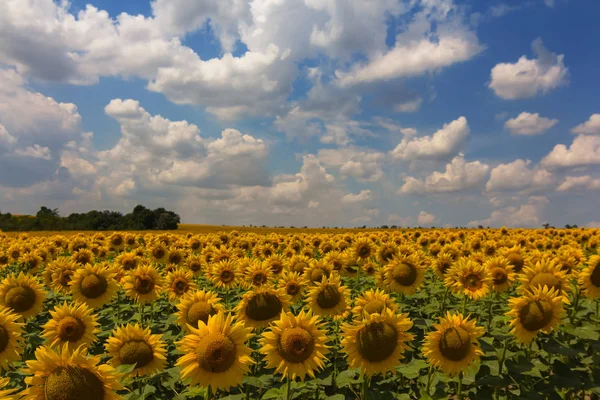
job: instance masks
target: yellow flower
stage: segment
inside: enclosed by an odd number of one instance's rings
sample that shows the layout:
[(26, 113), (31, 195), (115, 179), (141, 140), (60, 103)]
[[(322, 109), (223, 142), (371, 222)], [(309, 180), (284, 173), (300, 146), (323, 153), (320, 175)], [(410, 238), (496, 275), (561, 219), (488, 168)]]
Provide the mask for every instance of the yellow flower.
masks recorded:
[(417, 256), (413, 254), (410, 256), (401, 256), (396, 258), (391, 261), (384, 267), (385, 273), (385, 285), (390, 290), (410, 295), (415, 293), (424, 283), (425, 279), (425, 269)]
[(392, 309), (387, 309), (383, 312), (366, 315), (363, 319), (350, 324), (344, 323), (342, 326), (343, 338), (341, 342), (342, 350), (346, 354), (350, 368), (359, 368), (362, 374), (370, 376), (395, 370), (403, 356), (404, 351), (408, 349), (407, 342), (414, 339), (413, 335), (407, 332), (413, 325), (407, 314), (396, 314)]
[(240, 322), (234, 323), (231, 315), (225, 316), (224, 312), (209, 317), (207, 324), (199, 320), (198, 328), (189, 327), (191, 333), (185, 336), (178, 344), (179, 349), (184, 355), (179, 358), (176, 365), (181, 368), (181, 380), (191, 379), (192, 385), (200, 385), (214, 390), (219, 389), (227, 391), (232, 387), (241, 384), (244, 376), (250, 369), (250, 365), (254, 363), (251, 357), (251, 349), (245, 344), (251, 337), (251, 330), (247, 328)]
[(515, 275), (513, 271), (513, 267), (507, 258), (500, 256), (492, 257), (485, 261), (484, 266), (488, 271), (492, 279), (491, 284), (492, 289), (496, 292), (503, 292), (510, 288), (515, 279)]
[(113, 331), (111, 337), (107, 339), (105, 346), (106, 351), (111, 358), (109, 363), (115, 367), (123, 364), (128, 365), (135, 364), (135, 368), (131, 371), (130, 375), (148, 376), (164, 370), (166, 363), (166, 349), (160, 334), (151, 334), (149, 327), (143, 328), (136, 324), (126, 324), (128, 325), (118, 327)]
[(352, 312), (357, 319), (361, 319), (366, 315), (377, 313), (381, 314), (385, 312), (385, 310), (390, 309), (395, 312), (397, 311), (398, 307), (390, 296), (380, 289), (369, 289), (356, 297)]
[(333, 275), (328, 278), (323, 280), (310, 288), (307, 297), (307, 307), (315, 314), (321, 316), (328, 316), (333, 317), (342, 316), (347, 310), (350, 297), (350, 291), (346, 286), (342, 286), (338, 275)]
[(484, 328), (476, 326), (476, 321), (465, 317), (461, 314), (452, 314), (448, 312), (445, 317), (440, 317), (440, 322), (433, 325), (435, 330), (426, 335), (423, 346), (423, 354), (431, 365), (439, 368), (446, 373), (450, 375), (456, 375), (470, 366), (475, 362), (484, 354), (480, 347), (478, 338), (482, 336), (485, 332)]
[(444, 283), (453, 293), (462, 294), (469, 297), (474, 300), (478, 300), (484, 297), (488, 294), (490, 284), (492, 279), (488, 271), (483, 265), (466, 258), (460, 258), (457, 262), (447, 273)]
[(178, 324), (184, 329), (189, 330), (187, 325), (189, 325), (197, 329), (199, 320), (200, 321), (207, 323), (209, 317), (216, 314), (220, 311), (225, 311), (225, 307), (221, 304), (221, 300), (215, 292), (200, 290), (201, 291), (191, 292), (185, 295), (177, 306), (178, 310)]
[(44, 301), (46, 294), (41, 285), (35, 277), (21, 273), (18, 275), (12, 274), (6, 277), (0, 285), (0, 305), (4, 306), (10, 309), (21, 317), (25, 319), (35, 316), (42, 310)]
[(167, 274), (166, 279), (166, 283), (168, 287), (168, 291), (167, 291), (169, 300), (173, 301), (181, 298), (187, 293), (195, 291), (197, 288), (197, 284), (193, 280), (193, 273), (189, 271), (182, 268), (176, 268), (171, 272)]
[(600, 256), (596, 255), (588, 259), (587, 265), (581, 272), (578, 278), (578, 282), (586, 296), (591, 299), (595, 299), (600, 298)]
[(133, 270), (123, 279), (123, 288), (127, 296), (133, 300), (138, 304), (146, 304), (155, 301), (160, 296), (162, 289), (163, 278), (156, 269), (149, 265), (142, 265)]
[(249, 287), (257, 286), (261, 286), (269, 283), (271, 279), (272, 271), (269, 265), (265, 262), (261, 261), (257, 259), (254, 259), (249, 262), (249, 266), (245, 269), (244, 274), (245, 283)]
[(267, 363), (266, 368), (275, 368), (275, 374), (282, 374), (282, 380), (288, 376), (293, 380), (297, 377), (303, 381), (307, 374), (314, 379), (315, 371), (323, 369), (326, 355), (329, 351), (326, 345), (327, 339), (326, 333), (322, 328), (322, 324), (318, 316), (312, 316), (312, 314), (301, 311), (297, 317), (290, 312), (282, 313), (280, 319), (272, 323), (270, 331), (264, 332), (260, 341), (260, 353), (264, 355)]
[(521, 297), (512, 298), (508, 301), (511, 309), (506, 315), (513, 318), (509, 324), (514, 328), (510, 331), (516, 336), (517, 340), (523, 343), (529, 343), (537, 334), (540, 331), (548, 333), (559, 324), (561, 319), (564, 315), (564, 310), (561, 297), (556, 290), (547, 286), (539, 287), (531, 287), (531, 291), (525, 291)]
[(11, 363), (21, 360), (21, 353), (23, 345), (23, 331), (24, 323), (15, 322), (19, 320), (20, 316), (9, 309), (5, 307), (0, 306), (0, 369), (4, 370), (8, 370)]
[(88, 264), (83, 267), (78, 269), (73, 276), (70, 282), (71, 293), (74, 299), (85, 303), (92, 308), (99, 308), (110, 301), (117, 291), (118, 286), (114, 278), (114, 274), (104, 265), (96, 264), (92, 266)]
[(81, 346), (88, 346), (97, 340), (96, 334), (100, 332), (96, 316), (93, 314), (93, 310), (83, 303), (76, 302), (68, 305), (65, 301), (62, 306), (58, 305), (50, 312), (51, 318), (43, 327), (42, 337), (46, 338), (46, 343), (51, 347), (61, 347), (66, 345), (71, 352)]
[(13, 393), (17, 391), (17, 389), (16, 388), (10, 389), (4, 389), (10, 382), (10, 378), (1, 378), (0, 381), (0, 400), (16, 400), (21, 396), (18, 396)]
[(279, 318), (280, 314), (287, 311), (290, 301), (288, 296), (283, 290), (262, 286), (254, 289), (244, 294), (241, 300), (236, 307), (237, 319), (244, 322), (246, 326), (254, 328), (267, 327), (269, 323)]
[(571, 288), (566, 272), (561, 270), (559, 266), (552, 260), (548, 258), (544, 258), (534, 265), (527, 265), (519, 276), (520, 282), (519, 292), (522, 293), (528, 290), (530, 291), (535, 287), (540, 287), (547, 286), (556, 290), (566, 304), (570, 303), (568, 296), (568, 292)]
[(333, 266), (330, 264), (322, 260), (314, 260), (310, 262), (309, 267), (304, 269), (303, 277), (308, 284), (313, 285), (318, 284), (322, 280), (328, 278), (333, 272)]
[(70, 352), (66, 344), (56, 352), (47, 346), (38, 347), (35, 352), (35, 360), (26, 361), (28, 368), (22, 371), (32, 376), (25, 378), (25, 382), (29, 387), (23, 391), (24, 400), (35, 400), (44, 399), (48, 400), (65, 399), (108, 400), (118, 399), (117, 390), (125, 389), (119, 382), (119, 376), (112, 366), (106, 365), (98, 365), (102, 356), (87, 357), (87, 350), (83, 347)]
[(365, 261), (372, 257), (375, 253), (375, 248), (373, 244), (368, 238), (362, 238), (355, 241), (352, 247), (352, 250), (354, 254), (359, 261)]
[(298, 302), (302, 297), (304, 293), (305, 289), (305, 284), (298, 272), (284, 271), (281, 275), (278, 284), (278, 289), (283, 289), (288, 296), (290, 296), (291, 302), (294, 303)]
[(234, 287), (238, 284), (238, 280), (241, 279), (241, 275), (237, 268), (236, 263), (230, 260), (224, 260), (226, 261), (221, 261), (214, 264), (211, 269), (211, 279), (213, 284), (219, 288), (225, 288), (230, 289)]

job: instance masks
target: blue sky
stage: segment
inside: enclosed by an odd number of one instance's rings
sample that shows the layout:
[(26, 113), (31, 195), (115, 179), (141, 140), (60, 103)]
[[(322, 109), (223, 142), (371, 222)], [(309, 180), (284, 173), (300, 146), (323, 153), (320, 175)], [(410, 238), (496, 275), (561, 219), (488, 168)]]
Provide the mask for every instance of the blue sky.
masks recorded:
[(600, 189), (600, 112), (598, 106), (600, 53), (597, 49), (599, 3), (591, 0), (471, 1), (431, 0), (376, 0), (369, 2), (333, 0), (208, 0), (96, 1), (6, 0), (0, 18), (0, 208), (1, 212), (33, 213), (42, 205), (58, 207), (63, 214), (95, 208), (127, 211), (137, 204), (174, 209), (189, 223), (351, 226), (393, 224), (408, 226), (539, 226), (543, 223), (599, 226), (600, 218), (594, 199)]

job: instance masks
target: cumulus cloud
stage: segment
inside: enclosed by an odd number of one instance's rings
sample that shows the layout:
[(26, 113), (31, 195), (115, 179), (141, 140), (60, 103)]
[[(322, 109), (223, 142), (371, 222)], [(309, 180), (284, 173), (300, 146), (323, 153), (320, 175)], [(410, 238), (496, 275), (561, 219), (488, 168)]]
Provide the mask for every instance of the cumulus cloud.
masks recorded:
[(384, 175), (382, 168), (385, 157), (384, 153), (368, 149), (346, 147), (348, 148), (328, 149), (323, 149), (319, 150), (317, 157), (322, 164), (329, 167), (337, 168), (343, 177), (351, 177), (361, 182), (376, 182), (382, 179)]
[(341, 200), (343, 204), (351, 204), (365, 202), (371, 199), (371, 190), (362, 190), (357, 194), (350, 193), (343, 196)]
[(600, 190), (600, 179), (595, 179), (588, 175), (584, 176), (566, 176), (563, 182), (558, 186), (556, 190), (560, 192), (565, 192), (581, 190)]
[(490, 217), (482, 220), (474, 220), (469, 222), (467, 226), (474, 227), (481, 225), (497, 227), (501, 226), (514, 227), (538, 227), (542, 222), (542, 217), (544, 209), (549, 203), (548, 197), (542, 196), (531, 196), (526, 203), (516, 206), (510, 206), (492, 211)]
[(539, 94), (545, 94), (554, 89), (567, 83), (568, 69), (564, 64), (564, 55), (559, 55), (550, 52), (545, 48), (541, 39), (537, 37), (532, 44), (532, 48), (536, 58), (530, 60), (525, 56), (521, 56), (516, 63), (500, 63), (493, 67), (491, 71), (491, 79), (488, 85), (495, 93), (498, 96), (504, 99), (510, 100), (533, 97)]
[(434, 215), (430, 213), (428, 213), (424, 211), (420, 211), (419, 215), (417, 217), (417, 223), (422, 226), (425, 226), (432, 225), (437, 221), (437, 217)]
[(34, 145), (21, 149), (16, 149), (14, 154), (25, 157), (37, 158), (46, 160), (50, 160), (52, 158), (50, 148), (46, 147), (35, 144)]
[(542, 117), (537, 113), (522, 112), (517, 117), (507, 120), (504, 126), (514, 134), (519, 135), (538, 135), (543, 133), (554, 126), (559, 122), (558, 119), (553, 119)]
[(553, 181), (553, 174), (542, 168), (531, 168), (531, 160), (516, 159), (515, 161), (508, 163), (499, 165), (492, 169), (489, 180), (486, 185), (486, 192), (516, 191), (521, 190), (537, 190), (549, 186)]
[(578, 125), (571, 129), (571, 132), (575, 134), (583, 134), (596, 135), (600, 135), (600, 114), (592, 114), (589, 119), (589, 120), (583, 123)]
[(398, 112), (409, 113), (418, 111), (420, 108), (422, 103), (422, 99), (421, 98), (417, 98), (417, 99), (401, 103), (395, 104), (393, 108), (394, 111)]
[(451, 162), (447, 164), (444, 172), (435, 171), (423, 180), (410, 177), (405, 177), (405, 182), (399, 191), (401, 193), (422, 195), (432, 193), (447, 193), (460, 191), (475, 188), (484, 182), (488, 175), (489, 170), (489, 166), (478, 161), (466, 162), (461, 154), (454, 158)]
[(540, 165), (549, 168), (566, 168), (600, 164), (600, 136), (577, 135), (573, 140), (569, 148), (563, 144), (559, 144), (554, 147), (552, 151), (541, 160)]
[(470, 129), (466, 118), (461, 115), (458, 119), (443, 125), (443, 127), (430, 136), (417, 137), (413, 138), (404, 138), (391, 153), (393, 158), (404, 160), (433, 159), (439, 159), (448, 157), (457, 154), (465, 141), (469, 135)]

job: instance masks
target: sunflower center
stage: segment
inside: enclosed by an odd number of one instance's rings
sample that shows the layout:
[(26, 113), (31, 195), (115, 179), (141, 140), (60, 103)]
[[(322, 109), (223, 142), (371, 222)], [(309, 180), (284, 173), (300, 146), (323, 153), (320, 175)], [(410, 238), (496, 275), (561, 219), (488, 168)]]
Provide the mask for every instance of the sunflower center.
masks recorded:
[(326, 285), (319, 292), (317, 298), (317, 302), (320, 307), (324, 309), (328, 309), (333, 308), (338, 305), (341, 300), (341, 294), (336, 286)]
[(520, 311), (519, 315), (519, 319), (524, 328), (530, 331), (536, 331), (545, 327), (553, 318), (552, 306), (548, 301), (538, 300), (538, 301), (532, 302), (523, 307)]
[(76, 262), (80, 264), (84, 265), (90, 262), (90, 258), (88, 254), (78, 254), (76, 257)]
[(599, 287), (600, 287), (600, 265), (597, 265), (592, 273), (590, 277), (590, 281), (594, 286)]
[(80, 291), (85, 297), (94, 299), (99, 297), (107, 291), (108, 285), (106, 278), (100, 275), (96, 274), (90, 274), (82, 279), (80, 286)]
[(169, 257), (169, 262), (173, 264), (179, 264), (181, 261), (181, 255), (178, 253), (172, 253)]
[(283, 269), (283, 265), (279, 263), (272, 263), (270, 266), (271, 271), (276, 274), (279, 274)]
[(380, 300), (376, 299), (369, 301), (364, 307), (364, 311), (368, 314), (378, 313), (381, 314), (386, 308), (386, 306), (384, 302)]
[(152, 253), (154, 258), (157, 259), (162, 259), (165, 255), (165, 251), (161, 248), (157, 248), (159, 249), (155, 249)]
[(361, 257), (365, 257), (369, 256), (370, 252), (370, 248), (366, 246), (361, 246), (360, 248), (359, 246), (358, 252)]
[(197, 262), (192, 262), (189, 266), (190, 270), (193, 270), (191, 271), (196, 272), (200, 270), (201, 268), (201, 264)]
[(137, 292), (141, 294), (148, 294), (154, 289), (155, 285), (154, 279), (150, 275), (142, 274), (143, 275), (136, 276), (134, 280), (134, 286)]
[(136, 364), (136, 368), (141, 368), (149, 364), (154, 359), (153, 350), (151, 346), (143, 340), (129, 340), (122, 345), (119, 351), (119, 356), (123, 364)]
[(561, 290), (561, 286), (560, 281), (551, 273), (547, 272), (543, 272), (537, 274), (531, 279), (530, 284), (531, 287), (539, 287), (548, 286), (549, 288), (553, 288), (559, 291)]
[(136, 263), (134, 259), (125, 259), (124, 261), (123, 259), (122, 265), (123, 269), (128, 270), (129, 270), (133, 269), (136, 265)]
[(439, 264), (439, 269), (442, 274), (445, 275), (447, 271), (450, 267), (450, 263), (444, 261)]
[(312, 282), (319, 282), (324, 278), (322, 277), (327, 276), (329, 275), (325, 273), (325, 271), (320, 268), (318, 268), (310, 272), (311, 273), (310, 278)]
[(293, 271), (296, 272), (302, 273), (306, 267), (307, 269), (308, 267), (307, 263), (301, 261), (296, 263), (293, 268)]
[(82, 338), (85, 332), (85, 327), (82, 321), (77, 318), (70, 316), (66, 316), (59, 321), (57, 329), (59, 338), (63, 341), (76, 342)]
[(479, 289), (483, 286), (483, 283), (479, 276), (475, 274), (470, 274), (464, 278), (464, 285), (466, 289), (471, 291), (475, 291)]
[(236, 346), (230, 338), (222, 334), (209, 334), (201, 340), (196, 351), (198, 358), (200, 367), (205, 370), (215, 373), (222, 373), (227, 371), (234, 363), (236, 359)]
[(71, 281), (72, 275), (75, 273), (72, 271), (63, 271), (61, 274), (61, 275), (59, 280), (61, 285), (65, 287), (68, 287)]
[(111, 243), (116, 246), (120, 246), (123, 242), (123, 238), (119, 236), (117, 236), (112, 239)]
[(294, 296), (299, 293), (300, 288), (297, 284), (293, 283), (288, 283), (286, 290), (287, 294)]
[(392, 273), (392, 278), (399, 284), (403, 286), (410, 286), (416, 281), (417, 277), (417, 272), (416, 268), (412, 265), (407, 263), (400, 263), (393, 268)]
[(491, 269), (490, 273), (492, 277), (494, 285), (501, 285), (505, 283), (508, 279), (508, 276), (506, 272), (503, 268), (498, 267)]
[(103, 400), (105, 391), (103, 382), (89, 369), (77, 366), (68, 366), (64, 367), (60, 366), (55, 368), (45, 381), (44, 390), (45, 400), (52, 400), (82, 399), (93, 400)]
[(36, 296), (35, 291), (31, 288), (27, 286), (17, 286), (12, 288), (6, 293), (5, 298), (5, 302), (7, 306), (17, 312), (23, 312), (28, 310), (34, 305), (36, 300)]
[(181, 295), (185, 293), (189, 290), (189, 286), (188, 281), (182, 278), (177, 278), (173, 283), (173, 290), (179, 295)]
[(224, 283), (226, 284), (232, 282), (234, 278), (234, 276), (233, 272), (228, 270), (225, 270), (220, 273), (220, 280)]
[(267, 282), (267, 278), (264, 273), (259, 272), (254, 274), (252, 280), (254, 285), (262, 285)]
[(278, 345), (278, 350), (282, 358), (288, 362), (297, 363), (301, 363), (311, 357), (315, 347), (315, 341), (313, 335), (305, 329), (298, 327), (290, 328), (284, 330), (281, 334)]
[(4, 326), (0, 326), (0, 353), (2, 353), (8, 345), (9, 341), (9, 334), (7, 330)]
[(264, 321), (269, 320), (279, 315), (282, 309), (282, 303), (276, 295), (269, 293), (257, 293), (248, 302), (246, 309), (246, 315), (253, 320), (258, 321)]
[(471, 347), (471, 338), (469, 332), (460, 326), (450, 328), (445, 331), (439, 343), (439, 349), (443, 356), (452, 361), (459, 361), (464, 359), (468, 354)]
[(200, 301), (193, 304), (189, 309), (187, 314), (187, 318), (190, 323), (194, 328), (198, 328), (198, 321), (201, 321), (207, 324), (209, 316), (214, 315), (216, 311), (209, 302)]
[(390, 324), (383, 322), (373, 322), (368, 324), (359, 331), (357, 335), (357, 341), (358, 349), (362, 357), (371, 362), (380, 362), (385, 360), (393, 354), (398, 345), (398, 334), (395, 328)]

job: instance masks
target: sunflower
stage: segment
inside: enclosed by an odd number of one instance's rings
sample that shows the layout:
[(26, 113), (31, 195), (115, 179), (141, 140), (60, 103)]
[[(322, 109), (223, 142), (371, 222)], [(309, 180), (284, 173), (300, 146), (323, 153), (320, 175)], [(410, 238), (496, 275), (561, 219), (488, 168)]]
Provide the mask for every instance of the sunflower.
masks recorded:
[(303, 277), (308, 284), (313, 285), (318, 284), (318, 283), (332, 275), (333, 271), (333, 266), (330, 264), (322, 260), (314, 260), (310, 262), (309, 267), (304, 269)]
[(178, 324), (186, 330), (188, 325), (197, 328), (199, 320), (207, 324), (209, 317), (216, 314), (220, 311), (225, 311), (225, 307), (221, 304), (221, 300), (215, 292), (201, 290), (187, 293), (176, 306), (178, 309), (177, 318), (178, 316)]
[(360, 294), (355, 300), (352, 311), (353, 315), (362, 320), (364, 316), (376, 313), (382, 314), (385, 310), (390, 309), (395, 312), (396, 312), (398, 308), (393, 299), (385, 292), (379, 289), (370, 289)]
[(438, 254), (432, 265), (433, 270), (437, 277), (441, 279), (445, 279), (446, 274), (450, 268), (451, 268), (455, 261), (449, 253), (444, 252)]
[(120, 398), (115, 391), (125, 389), (119, 382), (120, 376), (112, 366), (106, 365), (97, 365), (100, 361), (102, 355), (87, 357), (87, 349), (83, 347), (71, 352), (66, 344), (56, 352), (51, 348), (44, 346), (38, 347), (35, 352), (35, 360), (26, 361), (28, 368), (22, 371), (33, 376), (25, 378), (25, 382), (29, 387), (22, 392), (25, 400), (38, 400), (42, 399), (49, 400), (72, 399), (105, 400), (111, 400)]
[(252, 290), (245, 293), (241, 300), (235, 308), (238, 320), (242, 321), (247, 326), (253, 328), (258, 328), (267, 327), (269, 323), (279, 318), (280, 314), (288, 310), (290, 302), (289, 296), (281, 289), (276, 289), (266, 286), (256, 287)]
[(119, 265), (124, 271), (129, 271), (136, 268), (140, 264), (141, 260), (134, 252), (129, 252), (127, 253), (123, 253), (119, 255), (119, 256), (115, 258), (115, 263)]
[(522, 253), (522, 247), (517, 245), (502, 251), (502, 255), (507, 258), (509, 262), (513, 267), (514, 273), (520, 273), (525, 265), (525, 258)]
[(155, 301), (161, 295), (163, 279), (159, 272), (153, 267), (149, 265), (142, 265), (133, 270), (123, 279), (123, 288), (127, 296), (139, 304), (144, 304)]
[(282, 313), (280, 319), (272, 323), (270, 331), (264, 332), (259, 342), (261, 346), (260, 353), (264, 355), (267, 363), (266, 368), (275, 368), (275, 374), (282, 374), (282, 380), (289, 376), (293, 381), (297, 377), (303, 381), (307, 375), (314, 379), (315, 372), (324, 368), (324, 362), (329, 351), (326, 344), (328, 340), (321, 321), (318, 316), (314, 316), (309, 312), (301, 311), (297, 317), (290, 312)]
[(124, 364), (128, 365), (135, 364), (135, 368), (131, 371), (130, 375), (148, 376), (161, 371), (165, 368), (167, 355), (166, 346), (162, 341), (162, 335), (158, 334), (151, 334), (150, 327), (142, 328), (137, 324), (126, 324), (128, 325), (118, 327), (113, 331), (111, 337), (107, 339), (105, 346), (105, 350), (111, 358), (109, 363), (115, 367)]
[(298, 272), (284, 271), (281, 275), (278, 284), (279, 289), (283, 289), (290, 298), (291, 302), (294, 303), (298, 302), (302, 297), (305, 290), (305, 286), (304, 282), (300, 276)]
[(217, 249), (216, 247), (214, 251), (213, 250), (212, 261), (216, 263), (223, 261), (228, 261), (232, 259), (233, 257), (230, 250), (226, 247), (222, 245)]
[(208, 277), (216, 287), (220, 288), (231, 289), (235, 287), (243, 277), (239, 270), (237, 264), (231, 260), (227, 260), (218, 262), (212, 265), (210, 269), (210, 273)]
[(1, 378), (0, 381), (0, 400), (15, 400), (19, 398), (21, 396), (17, 396), (13, 393), (18, 390), (16, 388), (10, 389), (4, 389), (10, 382), (10, 378)]
[(91, 250), (85, 249), (81, 249), (73, 253), (71, 257), (73, 261), (82, 266), (88, 264), (93, 264), (94, 256), (94, 255)]
[(497, 256), (487, 259), (483, 265), (488, 271), (492, 279), (491, 284), (492, 282), (491, 288), (498, 293), (506, 291), (511, 286), (515, 279), (515, 273), (513, 272), (513, 268), (508, 259), (502, 256)]
[(309, 289), (307, 300), (307, 307), (317, 315), (322, 316), (330, 316), (334, 317), (343, 315), (347, 310), (350, 297), (350, 290), (345, 286), (341, 286), (340, 276), (332, 275), (331, 277), (324, 279)]
[(356, 257), (360, 261), (365, 261), (372, 257), (375, 253), (375, 248), (371, 240), (364, 238), (356, 240), (352, 247), (352, 251)]
[(56, 260), (51, 262), (47, 265), (43, 276), (48, 280), (47, 285), (52, 289), (63, 294), (70, 293), (70, 282), (75, 273), (80, 266), (70, 259), (66, 257), (61, 257)]
[(158, 242), (150, 247), (150, 254), (153, 261), (157, 263), (161, 263), (164, 262), (168, 254), (168, 251), (166, 246), (162, 243)]
[(591, 299), (595, 299), (600, 298), (600, 256), (596, 255), (589, 258), (587, 265), (580, 273), (578, 279), (578, 283), (582, 288), (586, 296)]
[(301, 255), (295, 255), (289, 260), (288, 267), (289, 270), (292, 271), (302, 274), (304, 273), (304, 270), (308, 268), (311, 261), (311, 259), (305, 256)]
[(487, 269), (482, 265), (476, 262), (466, 258), (461, 258), (456, 263), (447, 273), (444, 283), (453, 293), (466, 295), (474, 300), (478, 300), (486, 296), (490, 290), (489, 286), (492, 279)]
[(5, 306), (24, 319), (37, 315), (42, 310), (44, 301), (46, 294), (42, 286), (34, 276), (28, 275), (21, 272), (18, 276), (14, 274), (7, 276), (0, 285), (0, 305)]
[(88, 346), (97, 340), (96, 334), (100, 332), (96, 316), (93, 314), (93, 310), (84, 303), (75, 302), (70, 305), (65, 302), (62, 306), (58, 305), (50, 312), (51, 318), (43, 327), (43, 332), (41, 336), (45, 338), (47, 345), (54, 347), (66, 345), (70, 351), (74, 350), (83, 345)]
[(9, 309), (5, 307), (0, 306), (0, 370), (8, 370), (11, 363), (21, 360), (21, 355), (24, 323), (15, 322), (21, 317)]
[(264, 262), (266, 263), (266, 264), (270, 269), (273, 275), (279, 275), (283, 270), (286, 262), (282, 255), (274, 254), (266, 258)]
[(190, 333), (177, 343), (180, 351), (184, 353), (175, 364), (181, 368), (181, 380), (191, 379), (191, 384), (216, 389), (227, 390), (231, 387), (241, 384), (245, 374), (249, 372), (250, 365), (254, 363), (251, 357), (252, 350), (245, 344), (251, 337), (251, 329), (245, 327), (243, 323), (239, 322), (234, 323), (233, 318), (230, 314), (226, 316), (222, 311), (213, 316), (209, 317), (208, 322), (199, 321), (198, 328), (188, 327)]
[(535, 287), (540, 287), (547, 286), (556, 290), (563, 299), (566, 304), (570, 303), (568, 296), (568, 291), (572, 290), (566, 272), (561, 270), (559, 266), (552, 260), (548, 258), (545, 258), (533, 265), (526, 266), (519, 277), (521, 285), (518, 287), (520, 294), (527, 290), (531, 290)]
[(398, 255), (398, 247), (392, 242), (387, 242), (381, 244), (376, 251), (376, 257), (378, 262), (382, 264), (386, 264)]
[(260, 286), (270, 283), (272, 271), (269, 265), (265, 262), (261, 261), (257, 259), (253, 259), (249, 262), (249, 266), (245, 269), (244, 274), (244, 278), (245, 282), (248, 287)]
[(185, 258), (185, 253), (183, 250), (173, 247), (172, 246), (169, 250), (167, 258), (167, 263), (172, 266), (176, 266), (181, 264), (184, 260)]
[(99, 308), (110, 301), (119, 288), (114, 278), (114, 274), (107, 266), (99, 264), (91, 265), (88, 264), (76, 271), (69, 283), (71, 291), (74, 299), (85, 303), (92, 308)]
[(540, 330), (541, 332), (548, 333), (559, 324), (565, 313), (559, 292), (554, 289), (547, 286), (541, 287), (532, 287), (530, 291), (526, 291), (521, 297), (511, 298), (509, 301), (510, 311), (506, 313), (506, 316), (513, 317), (509, 324), (513, 327), (511, 331), (516, 337), (517, 340), (523, 343), (530, 343)]
[(188, 257), (185, 262), (186, 266), (193, 274), (195, 276), (199, 275), (202, 271), (202, 266), (203, 262), (202, 258), (197, 255), (193, 255), (189, 257)]
[(423, 284), (425, 280), (425, 269), (417, 256), (413, 254), (414, 255), (396, 257), (384, 267), (385, 281), (386, 287), (390, 290), (406, 294), (414, 294)]
[(433, 325), (435, 330), (426, 335), (423, 346), (423, 354), (431, 365), (439, 368), (446, 373), (450, 375), (455, 375), (467, 368), (484, 354), (480, 347), (478, 340), (485, 332), (485, 328), (476, 326), (476, 320), (469, 320), (468, 315), (466, 318), (460, 313), (454, 315), (447, 311), (446, 317), (440, 317), (440, 322)]
[(193, 273), (189, 271), (182, 268), (175, 268), (172, 272), (168, 273), (165, 280), (168, 287), (168, 291), (167, 291), (169, 300), (173, 301), (181, 298), (187, 293), (191, 291), (195, 291), (197, 288), (197, 284), (193, 280)]
[(374, 263), (369, 261), (361, 265), (360, 264), (361, 271), (365, 273), (368, 276), (373, 276), (375, 273), (377, 269), (377, 265)]
[(10, 258), (8, 254), (2, 250), (0, 250), (0, 267), (3, 267), (9, 264), (10, 260)]
[(188, 241), (188, 247), (192, 252), (197, 253), (202, 251), (203, 245), (202, 243), (198, 237), (191, 237)]
[(34, 252), (28, 252), (20, 256), (18, 261), (24, 271), (31, 274), (36, 274), (43, 262), (42, 258)]
[(404, 351), (410, 347), (406, 343), (413, 339), (413, 335), (407, 332), (413, 325), (407, 314), (396, 314), (392, 309), (387, 309), (381, 313), (374, 313), (364, 316), (363, 320), (358, 320), (350, 324), (346, 323), (342, 325), (343, 338), (341, 342), (342, 350), (347, 356), (349, 368), (359, 368), (362, 375), (370, 376), (395, 370), (403, 356)]

